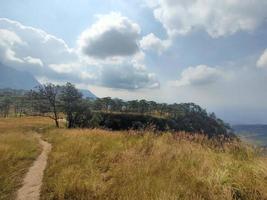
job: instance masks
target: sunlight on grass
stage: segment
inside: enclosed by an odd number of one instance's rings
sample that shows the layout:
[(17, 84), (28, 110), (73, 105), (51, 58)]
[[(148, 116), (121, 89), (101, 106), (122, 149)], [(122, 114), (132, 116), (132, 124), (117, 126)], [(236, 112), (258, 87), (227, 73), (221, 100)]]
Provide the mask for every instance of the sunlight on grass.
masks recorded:
[(100, 130), (66, 130), (62, 129), (48, 132), (44, 136), (54, 146), (49, 159), (42, 190), (42, 199), (165, 199), (267, 199), (267, 173), (266, 162), (257, 156), (252, 148), (239, 143), (226, 144), (222, 147), (216, 148), (212, 142), (201, 136), (190, 139), (183, 134), (174, 137), (170, 134), (156, 136), (147, 132), (143, 137), (135, 133), (111, 132)]
[(30, 166), (40, 152), (40, 150), (37, 139), (34, 135), (33, 129), (39, 127), (50, 124), (50, 121), (43, 118), (34, 117), (36, 118), (16, 118), (0, 119), (0, 199), (7, 200), (14, 199), (16, 190), (18, 189), (21, 184), (24, 175), (27, 171)]
[(156, 135), (149, 132), (122, 131), (118, 132), (113, 132), (102, 130), (73, 129), (69, 130), (63, 128), (55, 129), (51, 120), (44, 118), (27, 118), (0, 119), (0, 199), (14, 199), (16, 191), (20, 185), (24, 175), (40, 151), (38, 143), (35, 137), (35, 131), (41, 132), (44, 138), (53, 145), (52, 151), (49, 157), (47, 168), (44, 175), (44, 182), (42, 188), (41, 199), (127, 199), (131, 200), (136, 199), (149, 200), (156, 199), (211, 199), (227, 199), (267, 199), (267, 159), (258, 156), (258, 152), (250, 146), (239, 142), (228, 142), (223, 145), (219, 142), (209, 140), (205, 137), (200, 135), (189, 135), (184, 133)]

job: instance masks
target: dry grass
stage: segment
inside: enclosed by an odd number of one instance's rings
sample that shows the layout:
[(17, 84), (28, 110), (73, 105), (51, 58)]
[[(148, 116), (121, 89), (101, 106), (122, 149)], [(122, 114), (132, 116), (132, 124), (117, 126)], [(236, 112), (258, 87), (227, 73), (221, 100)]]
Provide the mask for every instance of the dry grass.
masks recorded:
[(238, 142), (225, 144), (223, 148), (201, 136), (188, 136), (182, 133), (175, 136), (168, 134), (158, 136), (148, 133), (142, 136), (135, 133), (111, 132), (100, 130), (70, 130), (60, 129), (50, 131), (45, 134), (45, 138), (53, 144), (53, 149), (49, 158), (48, 167), (45, 172), (44, 184), (42, 190), (42, 199), (112, 199), (145, 200), (154, 199), (158, 200), (173, 199), (209, 199), (213, 200), (248, 199), (267, 199), (267, 171), (266, 160), (258, 157), (254, 149)]
[[(44, 129), (43, 137), (54, 145), (48, 163), (45, 173), (41, 198), (46, 200), (53, 199), (102, 199), (124, 199), (128, 200), (139, 199), (145, 200), (154, 199), (159, 200), (164, 199), (220, 199), (226, 200), (235, 199), (267, 199), (267, 160), (258, 156), (254, 149), (244, 144), (236, 142), (232, 143), (227, 143), (223, 146), (202, 136), (189, 136), (183, 133), (172, 135), (167, 133), (161, 136), (156, 136), (148, 132), (143, 135), (139, 135), (135, 132), (111, 132), (100, 130), (88, 130)], [(35, 118), (20, 118), (0, 119), (0, 199), (13, 199), (16, 190), (20, 185), (24, 174), (40, 151), (34, 136), (34, 129), (53, 126), (53, 122), (45, 118), (33, 117)]]
[(50, 124), (50, 121), (43, 118), (33, 117), (35, 118), (16, 118), (0, 119), (0, 199), (2, 200), (6, 199), (7, 200), (14, 199), (16, 191), (21, 184), (23, 176), (39, 153), (40, 151), (38, 143), (34, 135), (33, 129), (39, 127)]

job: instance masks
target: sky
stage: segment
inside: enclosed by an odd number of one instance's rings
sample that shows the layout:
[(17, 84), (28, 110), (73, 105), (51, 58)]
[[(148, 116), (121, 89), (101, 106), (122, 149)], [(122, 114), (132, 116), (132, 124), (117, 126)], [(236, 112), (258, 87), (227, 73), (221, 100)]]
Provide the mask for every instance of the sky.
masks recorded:
[(0, 62), (16, 69), (30, 72), (42, 83), (51, 82), (57, 84), (63, 84), (68, 81), (74, 83), (77, 87), (90, 90), (99, 97), (111, 96), (126, 100), (137, 99), (145, 99), (169, 103), (194, 102), (205, 108), (210, 112), (214, 111), (218, 116), (230, 123), (267, 123), (267, 1), (263, 0), (136, 0), (129, 1), (121, 0), (48, 0), (44, 1), (28, 0), (0, 0)]

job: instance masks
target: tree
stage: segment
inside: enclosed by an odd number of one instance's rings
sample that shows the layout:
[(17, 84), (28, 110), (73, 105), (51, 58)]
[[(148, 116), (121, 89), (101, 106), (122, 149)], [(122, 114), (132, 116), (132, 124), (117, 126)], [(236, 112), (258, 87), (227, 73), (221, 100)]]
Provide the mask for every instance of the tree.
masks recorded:
[(38, 91), (31, 91), (29, 95), (32, 101), (32, 105), (35, 112), (36, 111), (43, 116), (49, 117), (55, 121), (56, 128), (57, 127), (59, 127), (59, 113), (58, 115), (60, 103), (59, 100), (59, 95), (60, 87), (51, 83), (50, 83), (38, 86)]
[(162, 114), (167, 114), (167, 110), (168, 106), (166, 103), (160, 103), (162, 104), (157, 104), (157, 109), (159, 112), (160, 116), (164, 115)]
[(92, 118), (92, 113), (90, 107), (90, 103), (86, 100), (82, 99), (77, 105), (73, 113), (73, 119), (71, 127), (68, 128), (80, 127), (81, 128), (90, 127), (91, 122), (90, 121)]
[(98, 113), (94, 113), (90, 121), (90, 127), (93, 128), (98, 128), (100, 125), (101, 120), (102, 122), (102, 116)]
[(138, 101), (136, 100), (131, 100), (133, 101), (129, 101), (127, 102), (128, 108), (130, 111), (131, 112), (138, 112)]
[(102, 100), (101, 98), (97, 98), (94, 102), (93, 109), (96, 110), (102, 110), (102, 105), (103, 107), (102, 103), (103, 105)]
[(17, 96), (15, 100), (14, 105), (15, 114), (16, 116), (19, 115), (17, 116), (22, 117), (22, 114), (26, 112), (27, 106), (28, 105), (27, 98), (24, 94), (23, 96)]
[(110, 111), (113, 106), (113, 102), (111, 98), (109, 97), (105, 97), (103, 98), (102, 99), (102, 108), (106, 111)]
[(143, 114), (147, 112), (148, 110), (148, 102), (145, 100), (143, 99), (139, 101), (139, 105), (138, 108), (140, 113)]
[(5, 96), (7, 97), (4, 97), (0, 103), (0, 109), (3, 116), (4, 117), (8, 117), (9, 115), (10, 108), (12, 103), (10, 96)]
[(150, 114), (152, 114), (152, 113), (157, 111), (157, 103), (153, 101), (149, 101), (148, 104), (149, 108), (148, 109)]
[(69, 83), (67, 83), (63, 88), (61, 92), (60, 99), (62, 103), (62, 106), (63, 110), (67, 117), (68, 124), (68, 128), (73, 128), (75, 125), (75, 119), (77, 118), (77, 114), (80, 112), (80, 108), (82, 101), (82, 93), (81, 93), (77, 90), (73, 84)]

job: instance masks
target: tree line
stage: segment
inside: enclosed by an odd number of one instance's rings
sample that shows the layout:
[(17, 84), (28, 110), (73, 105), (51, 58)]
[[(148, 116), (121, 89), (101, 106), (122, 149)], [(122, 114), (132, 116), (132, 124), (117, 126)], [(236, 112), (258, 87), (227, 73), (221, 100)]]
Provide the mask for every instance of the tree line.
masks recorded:
[(0, 113), (3, 117), (7, 117), (12, 113), (17, 116), (29, 115), (40, 116), (45, 116), (54, 120), (55, 126), (59, 127), (59, 122), (60, 118), (66, 119), (68, 128), (90, 128), (101, 127), (115, 130), (136, 128), (137, 129), (144, 128), (150, 125), (156, 126), (158, 130), (171, 130), (178, 131), (182, 130), (190, 132), (202, 132), (211, 136), (220, 134), (225, 135), (230, 135), (231, 131), (230, 126), (225, 123), (213, 113), (207, 113), (207, 111), (194, 103), (169, 104), (163, 103), (158, 103), (153, 101), (141, 100), (124, 101), (117, 98), (113, 99), (109, 97), (93, 99), (83, 97), (82, 93), (71, 83), (67, 83), (63, 86), (55, 85), (50, 83), (38, 86), (36, 89), (30, 91), (0, 90)]

